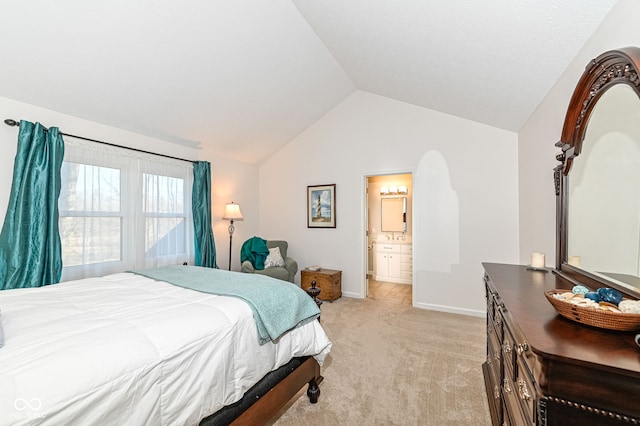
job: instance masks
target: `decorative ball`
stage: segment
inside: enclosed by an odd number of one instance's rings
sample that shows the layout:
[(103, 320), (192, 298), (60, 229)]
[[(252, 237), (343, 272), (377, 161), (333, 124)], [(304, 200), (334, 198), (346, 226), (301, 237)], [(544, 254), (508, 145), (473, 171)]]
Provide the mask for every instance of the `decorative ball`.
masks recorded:
[(572, 288), (572, 293), (575, 294), (583, 294), (583, 295), (589, 292), (589, 289), (586, 287), (582, 285), (577, 285)]
[(622, 294), (618, 291), (612, 288), (598, 288), (597, 293), (601, 300), (615, 305), (617, 306), (622, 300), (623, 298)]
[(587, 299), (588, 299), (592, 300), (596, 302), (600, 302), (602, 300), (597, 292), (590, 291), (590, 292), (585, 293), (584, 297)]

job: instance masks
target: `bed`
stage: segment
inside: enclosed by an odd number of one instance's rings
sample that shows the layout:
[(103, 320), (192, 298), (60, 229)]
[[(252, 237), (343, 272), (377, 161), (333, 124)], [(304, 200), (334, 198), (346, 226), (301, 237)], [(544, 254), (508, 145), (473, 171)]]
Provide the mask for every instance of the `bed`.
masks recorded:
[[(4, 330), (5, 346), (0, 349), (0, 425), (59, 425), (63, 424), (138, 425), (182, 425), (243, 423), (254, 424), (264, 422), (303, 386), (309, 382), (309, 395), (313, 403), (319, 396), (320, 367), (331, 349), (331, 343), (317, 320), (308, 321), (262, 344), (251, 304), (241, 298), (205, 293), (132, 273), (121, 273), (103, 277), (67, 282), (35, 289), (0, 290), (0, 318)], [(233, 278), (256, 279), (253, 275), (221, 271)]]

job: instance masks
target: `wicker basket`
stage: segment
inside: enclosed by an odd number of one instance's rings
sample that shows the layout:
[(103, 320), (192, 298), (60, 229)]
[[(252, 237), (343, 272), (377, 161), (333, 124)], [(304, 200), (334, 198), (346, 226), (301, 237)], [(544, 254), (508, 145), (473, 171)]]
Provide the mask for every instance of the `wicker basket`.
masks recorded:
[(566, 293), (568, 290), (553, 290), (544, 292), (547, 299), (561, 316), (579, 323), (605, 329), (623, 331), (630, 331), (640, 329), (640, 314), (624, 313), (618, 313), (604, 310), (600, 310), (590, 307), (578, 306), (567, 301), (556, 298), (552, 295)]

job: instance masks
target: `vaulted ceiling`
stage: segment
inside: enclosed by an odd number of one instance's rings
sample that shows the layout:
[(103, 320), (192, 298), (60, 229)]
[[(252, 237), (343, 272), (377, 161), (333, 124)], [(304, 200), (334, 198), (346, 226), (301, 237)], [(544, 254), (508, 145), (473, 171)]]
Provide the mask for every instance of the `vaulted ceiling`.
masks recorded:
[[(521, 127), (613, 6), (616, 0), (485, 0), (476, 2), (460, 0), (186, 0), (116, 0), (103, 2), (23, 0), (4, 5), (0, 20), (0, 97), (13, 99), (93, 121), (190, 146), (210, 146), (223, 156), (259, 164), (358, 89), (513, 131)], [(38, 121), (37, 117), (4, 117)]]

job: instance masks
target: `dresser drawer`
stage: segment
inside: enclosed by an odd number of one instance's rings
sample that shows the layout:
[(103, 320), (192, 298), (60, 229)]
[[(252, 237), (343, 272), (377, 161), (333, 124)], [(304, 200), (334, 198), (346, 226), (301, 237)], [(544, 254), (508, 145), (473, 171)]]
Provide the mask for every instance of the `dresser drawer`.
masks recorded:
[[(505, 389), (503, 385), (503, 411), (502, 416), (503, 422), (501, 426), (523, 426), (527, 425), (523, 420), (519, 414), (519, 413), (511, 400), (513, 396), (512, 388), (510, 386)], [(512, 411), (515, 407), (517, 412)]]
[(402, 245), (401, 264), (401, 279), (407, 282), (412, 283), (413, 274), (412, 273), (413, 270), (412, 265), (412, 255), (410, 254), (411, 250), (405, 250), (405, 248), (411, 249), (411, 246)]
[(529, 357), (534, 358), (528, 345), (517, 329), (510, 326), (512, 322), (508, 319), (508, 312), (501, 310), (503, 331), (502, 352), (504, 369), (503, 378), (503, 394), (505, 398), (505, 404), (509, 409), (511, 419), (517, 424), (535, 424), (536, 416), (535, 400), (536, 390)]
[(489, 327), (487, 333), (487, 363), (490, 368), (494, 374), (496, 379), (496, 384), (500, 376), (501, 366), (501, 346), (498, 338), (493, 327)]
[(515, 340), (511, 331), (509, 327), (505, 324), (503, 318), (503, 328), (502, 326), (503, 331), (501, 348), (501, 352), (503, 360), (504, 370), (504, 375), (509, 377), (510, 380), (514, 380), (515, 376), (515, 361), (514, 350)]
[(490, 284), (490, 280), (488, 276), (485, 275), (484, 279), (485, 283), (485, 287), (487, 303), (487, 320), (496, 326), (500, 326), (502, 320), (499, 314), (501, 303), (499, 295), (496, 293)]
[(404, 254), (412, 254), (413, 248), (413, 246), (409, 244), (405, 244), (401, 245), (401, 253)]
[(395, 244), (376, 244), (376, 251), (378, 252), (389, 253), (393, 252), (395, 253), (400, 252), (399, 245)]
[(526, 359), (518, 354), (516, 349), (516, 374), (514, 382), (514, 391), (519, 403), (524, 418), (533, 425), (535, 422), (536, 414), (535, 394), (536, 396), (535, 382), (526, 363)]
[[(501, 397), (501, 391), (499, 383), (500, 373), (500, 355), (499, 351), (495, 352), (490, 346), (487, 352), (487, 359), (486, 363), (488, 368), (487, 369), (491, 377), (490, 383), (494, 384), (488, 396), (499, 404), (499, 401)], [(489, 390), (486, 391), (489, 393)]]
[(498, 340), (502, 340), (502, 317), (500, 313), (500, 307), (497, 301), (493, 295), (489, 291), (488, 296), (489, 298), (487, 306), (487, 326), (492, 327), (496, 336), (497, 336)]

